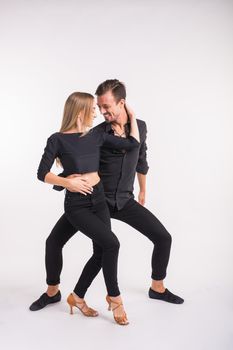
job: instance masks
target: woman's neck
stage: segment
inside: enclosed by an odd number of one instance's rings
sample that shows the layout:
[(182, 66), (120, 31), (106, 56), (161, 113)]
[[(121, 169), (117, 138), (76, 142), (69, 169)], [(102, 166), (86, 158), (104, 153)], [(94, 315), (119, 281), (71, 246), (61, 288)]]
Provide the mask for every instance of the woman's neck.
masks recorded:
[(73, 128), (65, 131), (62, 133), (84, 133), (85, 132), (84, 127), (75, 127), (77, 128)]

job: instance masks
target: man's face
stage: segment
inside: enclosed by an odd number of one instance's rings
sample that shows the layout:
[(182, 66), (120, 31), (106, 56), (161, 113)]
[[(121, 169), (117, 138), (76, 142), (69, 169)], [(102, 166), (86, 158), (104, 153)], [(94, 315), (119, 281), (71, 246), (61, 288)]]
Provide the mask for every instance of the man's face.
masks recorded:
[(104, 95), (100, 96), (97, 96), (97, 104), (99, 108), (100, 112), (104, 117), (106, 122), (112, 122), (117, 121), (124, 108), (125, 99), (122, 99), (117, 103), (111, 91), (107, 91)]

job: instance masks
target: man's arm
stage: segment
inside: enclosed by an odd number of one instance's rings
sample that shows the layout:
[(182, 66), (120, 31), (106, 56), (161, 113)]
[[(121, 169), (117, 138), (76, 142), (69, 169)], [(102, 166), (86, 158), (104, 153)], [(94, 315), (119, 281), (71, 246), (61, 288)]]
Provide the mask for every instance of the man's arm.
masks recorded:
[(137, 165), (136, 169), (139, 186), (139, 190), (138, 201), (141, 205), (145, 205), (146, 187), (146, 175), (148, 171), (149, 168), (147, 160), (147, 146), (146, 142), (147, 134), (147, 128), (146, 123), (141, 121), (142, 125), (140, 134), (141, 144), (139, 152), (139, 156)]
[(140, 190), (139, 189), (138, 200), (139, 204), (143, 205), (143, 207), (145, 203), (146, 189), (146, 175), (138, 173), (137, 172), (137, 176)]

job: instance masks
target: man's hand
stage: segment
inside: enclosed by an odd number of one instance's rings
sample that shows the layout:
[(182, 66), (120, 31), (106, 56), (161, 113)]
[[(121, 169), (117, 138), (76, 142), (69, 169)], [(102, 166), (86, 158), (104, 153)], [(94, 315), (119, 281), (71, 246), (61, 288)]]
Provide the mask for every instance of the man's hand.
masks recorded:
[(138, 196), (138, 200), (139, 204), (141, 204), (143, 207), (145, 203), (145, 192), (141, 191), (140, 191)]
[(75, 174), (67, 176), (67, 179), (69, 179), (69, 184), (66, 188), (71, 192), (77, 192), (87, 195), (87, 193), (91, 194), (93, 190), (93, 188), (88, 181), (88, 178), (86, 177), (82, 177), (82, 175), (80, 174)]

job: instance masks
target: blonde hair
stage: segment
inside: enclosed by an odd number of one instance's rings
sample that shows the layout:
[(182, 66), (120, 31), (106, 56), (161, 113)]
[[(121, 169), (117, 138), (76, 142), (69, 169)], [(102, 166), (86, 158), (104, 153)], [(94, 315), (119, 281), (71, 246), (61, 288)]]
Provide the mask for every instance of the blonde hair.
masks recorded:
[(75, 127), (76, 127), (77, 119), (77, 118), (81, 112), (83, 115), (83, 119), (84, 133), (88, 131), (92, 118), (92, 111), (94, 98), (91, 94), (83, 92), (73, 92), (68, 98), (65, 103), (63, 115), (62, 124), (59, 132), (63, 132), (68, 131)]
[[(73, 92), (67, 99), (65, 103), (63, 114), (62, 124), (61, 125), (60, 132), (68, 131), (76, 127), (77, 119), (81, 112), (82, 114), (82, 122), (84, 129), (82, 136), (86, 135), (89, 131), (92, 119), (94, 96), (88, 93), (82, 92)], [(56, 164), (62, 166), (59, 158), (56, 158)]]

